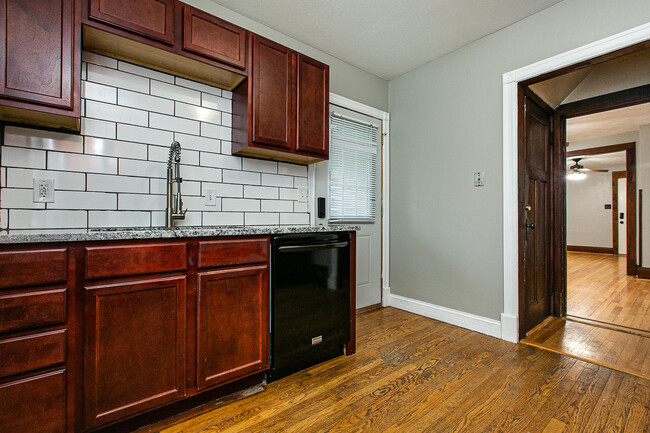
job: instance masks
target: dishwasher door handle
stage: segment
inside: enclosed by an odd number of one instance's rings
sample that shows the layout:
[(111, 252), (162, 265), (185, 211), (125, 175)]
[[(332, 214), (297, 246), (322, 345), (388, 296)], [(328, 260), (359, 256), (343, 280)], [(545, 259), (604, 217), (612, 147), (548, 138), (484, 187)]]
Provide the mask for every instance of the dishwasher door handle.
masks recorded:
[(327, 243), (307, 245), (300, 245), (280, 246), (276, 249), (280, 252), (286, 253), (293, 252), (312, 251), (328, 249), (339, 248), (343, 248), (348, 246), (348, 241), (343, 241), (345, 242)]

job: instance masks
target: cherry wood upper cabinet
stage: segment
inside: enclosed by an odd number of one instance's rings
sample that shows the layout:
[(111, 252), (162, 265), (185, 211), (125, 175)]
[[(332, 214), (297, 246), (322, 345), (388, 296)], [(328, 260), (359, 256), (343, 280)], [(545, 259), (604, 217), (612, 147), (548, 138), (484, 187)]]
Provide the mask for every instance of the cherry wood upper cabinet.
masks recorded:
[(184, 10), (183, 17), (183, 49), (196, 53), (233, 66), (242, 69), (246, 68), (246, 38), (247, 32), (243, 29), (188, 5), (183, 5)]
[(88, 14), (89, 18), (103, 22), (171, 45), (174, 43), (174, 0), (89, 0)]
[(4, 38), (0, 48), (0, 120), (22, 122), (45, 126), (62, 127), (74, 130), (79, 129), (80, 85), (80, 29), (79, 24), (80, 12), (76, 0), (0, 0), (0, 31)]
[(269, 367), (269, 287), (268, 265), (258, 265), (203, 272), (198, 272), (198, 278), (197, 379), (198, 388), (203, 389), (214, 385), (226, 383), (251, 374), (265, 370)]
[(298, 53), (297, 68), (297, 133), (296, 150), (327, 156), (329, 148), (328, 106), (329, 102), (329, 66)]
[(294, 147), (293, 139), (295, 103), (293, 97), (293, 74), (295, 58), (293, 52), (286, 47), (255, 35), (253, 39), (253, 86), (252, 101), (253, 117), (252, 121), (253, 137), (253, 142), (260, 144), (281, 148), (290, 149)]
[(168, 276), (143, 278), (86, 287), (85, 302), (84, 394), (85, 408), (85, 427), (89, 429), (183, 397), (185, 393), (185, 302), (186, 276)]

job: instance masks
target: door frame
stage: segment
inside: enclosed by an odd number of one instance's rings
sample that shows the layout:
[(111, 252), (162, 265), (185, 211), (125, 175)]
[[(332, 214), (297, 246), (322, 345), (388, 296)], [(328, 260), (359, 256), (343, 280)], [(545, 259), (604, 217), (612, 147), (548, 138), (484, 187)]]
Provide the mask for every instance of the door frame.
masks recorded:
[[(390, 291), (389, 284), (389, 225), (390, 193), (390, 158), (389, 135), (390, 117), (389, 113), (334, 93), (329, 92), (329, 104), (334, 104), (349, 110), (381, 120), (381, 163), (380, 210), (381, 226), (380, 230), (381, 240), (381, 305), (385, 307), (385, 302)], [(316, 211), (317, 207), (316, 200), (315, 181), (316, 171), (312, 165), (308, 165), (308, 172), (310, 203), (310, 225), (316, 225)]]
[[(619, 255), (619, 226), (618, 222), (619, 210), (619, 203), (618, 194), (619, 190), (618, 185), (618, 179), (625, 178), (627, 184), (627, 178), (626, 174), (627, 170), (612, 171), (612, 249), (612, 255)], [(626, 197), (625, 214), (626, 212), (628, 220), (630, 215), (629, 202)], [(626, 239), (629, 234), (627, 228), (627, 223), (626, 226)], [(633, 215), (637, 215), (635, 211)]]
[[(519, 84), (526, 85), (556, 76), (594, 64), (602, 62), (650, 46), (650, 23), (648, 23), (560, 54), (503, 74), (502, 78), (503, 90), (503, 206), (503, 311), (501, 315), (501, 338), (516, 343), (519, 339), (519, 284), (518, 212), (519, 208), (518, 197), (518, 107)], [(556, 120), (555, 137), (564, 133), (564, 124)], [(558, 153), (565, 154), (565, 149), (559, 149)]]

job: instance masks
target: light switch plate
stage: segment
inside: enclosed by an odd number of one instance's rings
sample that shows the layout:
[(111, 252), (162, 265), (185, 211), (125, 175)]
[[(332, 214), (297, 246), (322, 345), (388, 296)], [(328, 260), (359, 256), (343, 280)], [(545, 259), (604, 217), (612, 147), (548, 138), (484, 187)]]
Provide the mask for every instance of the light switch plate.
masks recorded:
[(480, 187), (484, 186), (484, 172), (475, 172), (474, 175), (474, 186), (476, 187)]
[(54, 183), (54, 179), (38, 179), (34, 178), (33, 181), (33, 203), (53, 203), (55, 200), (54, 194), (55, 192)]
[(298, 202), (302, 203), (306, 203), (308, 200), (308, 188), (306, 187), (299, 187), (298, 190)]
[(205, 205), (210, 206), (216, 206), (216, 190), (214, 189), (206, 189), (205, 194)]

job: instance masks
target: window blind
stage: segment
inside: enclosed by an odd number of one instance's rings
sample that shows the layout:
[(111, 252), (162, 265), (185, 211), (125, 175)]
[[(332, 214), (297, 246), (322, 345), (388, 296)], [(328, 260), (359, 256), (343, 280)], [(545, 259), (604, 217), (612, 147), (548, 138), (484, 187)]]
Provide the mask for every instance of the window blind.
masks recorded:
[(377, 165), (377, 148), (379, 129), (374, 125), (355, 121), (333, 113), (330, 117), (330, 141), (329, 178), (329, 222), (374, 222), (376, 205)]

